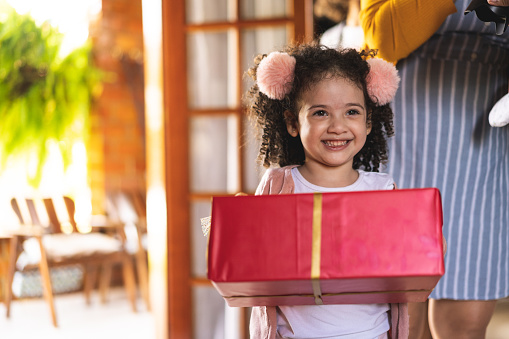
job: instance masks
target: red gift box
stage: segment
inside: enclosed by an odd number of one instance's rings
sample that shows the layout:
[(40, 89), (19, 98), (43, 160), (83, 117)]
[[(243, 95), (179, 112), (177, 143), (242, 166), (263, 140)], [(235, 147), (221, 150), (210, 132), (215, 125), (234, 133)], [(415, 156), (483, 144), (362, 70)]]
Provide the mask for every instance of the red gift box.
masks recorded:
[(374, 191), (226, 197), (213, 197), (211, 223), (208, 248), (208, 277), (230, 306), (257, 306), (410, 302), (425, 301), (444, 272), (442, 237), (442, 213), (440, 193), (434, 188)]

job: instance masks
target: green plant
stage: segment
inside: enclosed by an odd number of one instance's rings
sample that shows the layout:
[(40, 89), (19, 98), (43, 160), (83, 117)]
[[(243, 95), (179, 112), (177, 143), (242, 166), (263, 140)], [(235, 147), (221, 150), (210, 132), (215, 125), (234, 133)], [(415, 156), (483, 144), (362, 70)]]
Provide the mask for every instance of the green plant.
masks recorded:
[(9, 158), (36, 153), (38, 161), (36, 173), (28, 179), (32, 185), (37, 186), (41, 178), (43, 165), (48, 155), (48, 141), (58, 141), (65, 167), (70, 163), (72, 143), (78, 139), (87, 139), (88, 118), (93, 98), (100, 93), (101, 85), (101, 73), (93, 64), (91, 56), (91, 44), (87, 43), (63, 58), (58, 55), (63, 36), (54, 28), (47, 23), (38, 26), (29, 15), (19, 15), (13, 9), (0, 24), (0, 170), (4, 168)]

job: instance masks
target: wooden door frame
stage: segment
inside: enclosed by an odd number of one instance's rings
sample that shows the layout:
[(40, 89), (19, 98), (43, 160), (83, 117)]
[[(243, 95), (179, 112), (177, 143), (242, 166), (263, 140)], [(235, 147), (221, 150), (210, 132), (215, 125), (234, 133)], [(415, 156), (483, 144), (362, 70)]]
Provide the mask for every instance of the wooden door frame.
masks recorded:
[(168, 319), (167, 323), (169, 338), (192, 338), (192, 306), (191, 287), (189, 281), (191, 274), (190, 270), (189, 193), (189, 131), (187, 99), (187, 86), (181, 86), (187, 83), (186, 39), (185, 22), (185, 0), (163, 0), (162, 4), (163, 70), (165, 130), (166, 183), (167, 211), (167, 256), (168, 292), (167, 296), (168, 310)]

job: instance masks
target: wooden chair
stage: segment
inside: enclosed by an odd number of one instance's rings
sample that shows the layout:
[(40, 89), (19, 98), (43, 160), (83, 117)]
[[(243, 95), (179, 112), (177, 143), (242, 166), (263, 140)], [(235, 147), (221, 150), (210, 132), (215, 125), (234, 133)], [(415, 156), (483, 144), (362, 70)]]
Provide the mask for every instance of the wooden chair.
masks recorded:
[[(112, 265), (119, 263), (122, 267), (125, 288), (133, 310), (136, 312), (136, 291), (133, 264), (131, 259), (125, 248), (125, 237), (123, 224), (115, 223), (109, 223), (101, 225), (91, 225), (92, 229), (91, 233), (81, 233), (78, 229), (74, 216), (75, 212), (74, 201), (68, 197), (63, 197), (69, 219), (63, 222), (58, 216), (53, 199), (43, 199), (44, 206), (48, 217), (49, 225), (43, 226), (33, 199), (26, 199), (26, 205), (32, 222), (27, 224), (16, 198), (11, 199), (11, 206), (23, 227), (12, 233), (7, 284), (6, 299), (7, 317), (10, 317), (10, 304), (12, 300), (12, 286), (14, 274), (17, 269), (16, 263), (21, 252), (21, 244), (25, 248), (29, 248), (28, 242), (36, 243), (40, 253), (40, 260), (36, 263), (30, 263), (19, 269), (26, 270), (36, 268), (40, 270), (43, 286), (44, 296), (50, 308), (53, 325), (57, 328), (57, 321), (53, 298), (52, 284), (50, 278), (50, 268), (58, 266), (81, 265), (84, 271), (84, 291), (87, 303), (90, 303), (90, 295), (95, 283), (98, 270), (103, 269), (100, 284), (101, 300), (104, 301), (108, 288)], [(62, 233), (62, 227), (68, 225), (71, 233)]]
[[(134, 223), (136, 229), (135, 246), (130, 247), (131, 254), (133, 254), (136, 261), (137, 274), (141, 295), (149, 311), (151, 309), (149, 291), (148, 272), (147, 243), (146, 202), (145, 194), (143, 192), (134, 190), (123, 190), (121, 191), (111, 192), (107, 194), (107, 214), (115, 220)], [(125, 220), (130, 218), (125, 218), (123, 211), (127, 207), (134, 215), (133, 220)]]

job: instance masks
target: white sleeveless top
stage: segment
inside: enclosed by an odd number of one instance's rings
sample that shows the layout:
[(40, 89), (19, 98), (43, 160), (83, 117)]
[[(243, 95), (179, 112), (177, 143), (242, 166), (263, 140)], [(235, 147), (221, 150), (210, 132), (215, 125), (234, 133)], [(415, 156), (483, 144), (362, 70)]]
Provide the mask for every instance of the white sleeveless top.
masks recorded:
[[(321, 338), (334, 339), (338, 338), (361, 339), (378, 338), (386, 333), (390, 327), (388, 314), (389, 304), (357, 304), (353, 305), (277, 306), (277, 338), (296, 338), (317, 339)], [(313, 185), (303, 178), (297, 167), (291, 169), (295, 187), (295, 193), (332, 192), (339, 192), (373, 190), (389, 190), (394, 188), (394, 179), (389, 175), (384, 173), (366, 172), (359, 170), (359, 179), (350, 186), (335, 188), (329, 188)]]

